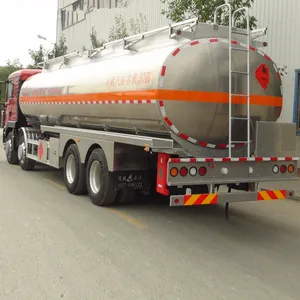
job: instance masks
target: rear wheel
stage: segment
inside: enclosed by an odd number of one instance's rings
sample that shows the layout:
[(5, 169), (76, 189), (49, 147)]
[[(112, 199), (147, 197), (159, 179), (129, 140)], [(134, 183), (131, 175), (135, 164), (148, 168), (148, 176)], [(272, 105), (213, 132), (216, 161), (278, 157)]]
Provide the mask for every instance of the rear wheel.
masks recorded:
[(18, 154), (19, 164), (23, 171), (29, 171), (33, 170), (36, 164), (36, 161), (28, 158), (26, 156), (27, 149), (26, 148), (25, 141), (23, 133), (20, 140), (20, 144), (18, 147)]
[(17, 151), (14, 146), (13, 139), (13, 133), (11, 132), (9, 132), (6, 138), (5, 147), (5, 151), (7, 162), (10, 164), (18, 164), (18, 155)]
[(71, 144), (68, 148), (65, 155), (64, 162), (64, 179), (67, 189), (70, 193), (74, 195), (78, 195), (86, 193), (86, 169), (85, 164), (81, 164), (80, 154), (78, 148), (76, 144)]
[(93, 204), (100, 206), (106, 206), (113, 205), (115, 202), (117, 197), (118, 191), (114, 189), (114, 181), (112, 173), (108, 169), (107, 161), (104, 153), (102, 149), (95, 149), (91, 154), (88, 161), (87, 168), (87, 188), (89, 196)]

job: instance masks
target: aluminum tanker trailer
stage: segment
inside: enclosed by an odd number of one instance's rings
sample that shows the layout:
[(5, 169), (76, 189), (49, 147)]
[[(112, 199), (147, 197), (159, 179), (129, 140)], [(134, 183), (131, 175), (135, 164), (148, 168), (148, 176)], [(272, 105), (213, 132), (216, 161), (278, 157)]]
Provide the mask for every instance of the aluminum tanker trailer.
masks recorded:
[[(80, 53), (76, 52), (45, 62), (43, 70), (23, 70), (12, 74), (8, 81), (8, 96), (5, 114), (4, 143), (8, 163), (18, 163), (23, 170), (32, 170), (37, 162), (63, 169), (66, 187), (71, 194), (88, 193), (93, 203), (101, 206), (130, 201), (137, 192), (149, 193), (156, 192), (170, 197), (170, 206), (185, 206), (246, 201), (286, 199), (293, 197), (294, 191), (280, 190), (272, 191), (258, 190), (257, 184), (266, 181), (290, 180), (296, 177), (295, 136), (295, 125), (276, 122), (282, 109), (281, 80), (275, 63), (257, 47), (255, 39), (260, 31), (253, 32), (236, 28), (201, 23), (193, 19), (106, 44), (101, 48)], [(228, 186), (228, 193), (218, 192), (221, 185)], [(246, 191), (242, 195), (234, 190)], [(231, 6), (227, 4), (217, 9)]]

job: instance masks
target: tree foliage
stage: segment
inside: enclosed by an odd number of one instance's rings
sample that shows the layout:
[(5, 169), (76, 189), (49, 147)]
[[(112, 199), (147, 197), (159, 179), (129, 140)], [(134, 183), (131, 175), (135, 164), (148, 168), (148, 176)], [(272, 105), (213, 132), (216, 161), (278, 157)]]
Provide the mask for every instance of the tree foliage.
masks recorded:
[[(23, 68), (23, 67), (19, 59), (16, 59), (12, 60), (7, 60), (6, 65), (4, 66), (0, 66), (0, 82), (2, 81), (6, 81), (11, 73)], [(5, 102), (5, 96), (6, 92), (4, 88), (6, 86), (1, 84), (0, 85), (0, 91), (1, 89), (0, 98), (0, 104)]]
[(43, 46), (44, 45), (40, 45), (38, 50), (34, 50), (30, 49), (28, 51), (32, 61), (32, 64), (28, 65), (28, 68), (32, 69), (36, 68), (37, 64), (43, 62), (46, 56), (47, 51), (46, 50)]
[(129, 35), (128, 33), (126, 21), (124, 19), (122, 15), (116, 15), (115, 18), (115, 25), (112, 26), (110, 30), (109, 37), (109, 41), (111, 41), (124, 38), (128, 36)]
[(137, 19), (132, 18), (129, 20), (130, 32), (133, 34), (138, 34), (142, 32), (144, 32), (148, 30), (148, 23), (146, 17), (146, 16), (141, 13), (139, 13), (139, 15)]
[(132, 34), (137, 34), (148, 30), (148, 23), (145, 16), (144, 15), (140, 13), (138, 18), (131, 18), (128, 24), (126, 21), (123, 17), (122, 15), (116, 15), (115, 18), (115, 23), (116, 24), (111, 27), (109, 37), (109, 41), (120, 39), (127, 37)]
[[(206, 23), (208, 21), (214, 22), (214, 12), (217, 7), (225, 3), (225, 0), (161, 0), (161, 2), (167, 4), (167, 9), (162, 10), (162, 14), (174, 22), (178, 22), (187, 19), (191, 18), (198, 17), (200, 22)], [(234, 11), (239, 8), (244, 7), (251, 7), (254, 1), (255, 0), (231, 0), (228, 2), (232, 5), (232, 10)], [(245, 14), (246, 13), (242, 12), (237, 14), (236, 23), (236, 27), (246, 28), (246, 21)], [(218, 14), (218, 23), (223, 25), (228, 26), (229, 22), (228, 15), (220, 11)], [(254, 16), (250, 16), (250, 29), (253, 29), (257, 27), (257, 20)]]
[(48, 58), (54, 58), (62, 56), (67, 54), (68, 52), (68, 48), (66, 44), (66, 38), (62, 35), (60, 38), (58, 43), (55, 43), (54, 47), (53, 48), (48, 54)]
[(28, 65), (27, 68), (29, 68), (33, 69), (37, 67), (38, 63), (44, 62), (47, 59), (49, 59), (61, 56), (67, 54), (67, 50), (68, 50), (66, 43), (66, 38), (63, 36), (61, 36), (58, 43), (55, 43), (52, 49), (48, 50), (43, 47), (43, 45), (40, 45), (38, 50), (34, 50), (30, 49), (28, 51), (32, 61), (32, 64)]
[(92, 45), (92, 49), (94, 49), (102, 47), (104, 43), (104, 40), (103, 39), (99, 40), (97, 34), (97, 33), (94, 27), (92, 27), (92, 32), (90, 34), (90, 40)]

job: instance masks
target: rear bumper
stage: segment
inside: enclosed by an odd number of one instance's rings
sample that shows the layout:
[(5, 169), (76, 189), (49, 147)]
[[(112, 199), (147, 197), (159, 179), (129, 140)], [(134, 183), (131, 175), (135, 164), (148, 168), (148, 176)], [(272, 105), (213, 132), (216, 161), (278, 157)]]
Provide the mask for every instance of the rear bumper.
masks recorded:
[(295, 196), (295, 190), (273, 190), (261, 189), (260, 191), (252, 192), (243, 192), (221, 193), (200, 194), (184, 195), (175, 195), (170, 197), (170, 206), (189, 206), (212, 205), (237, 202), (256, 201), (267, 201), (280, 200), (293, 199)]

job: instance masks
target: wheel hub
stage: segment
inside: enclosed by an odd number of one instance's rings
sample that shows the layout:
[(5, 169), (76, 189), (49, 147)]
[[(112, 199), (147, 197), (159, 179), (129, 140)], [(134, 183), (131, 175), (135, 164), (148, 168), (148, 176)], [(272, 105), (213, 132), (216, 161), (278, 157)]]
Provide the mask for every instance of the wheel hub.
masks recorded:
[(12, 144), (11, 140), (7, 140), (5, 144), (5, 152), (7, 157), (10, 156), (10, 155), (12, 151)]
[(67, 160), (66, 169), (66, 176), (69, 183), (71, 184), (75, 181), (76, 171), (76, 163), (74, 155), (70, 155)]
[(23, 142), (20, 146), (19, 144), (18, 151), (18, 157), (19, 161), (23, 162), (25, 157), (26, 149), (25, 150), (25, 145)]
[(100, 164), (98, 161), (94, 161), (91, 166), (90, 171), (89, 178), (89, 182), (91, 189), (94, 194), (96, 194), (100, 191), (101, 183), (101, 177), (100, 173), (101, 167), (100, 169)]

